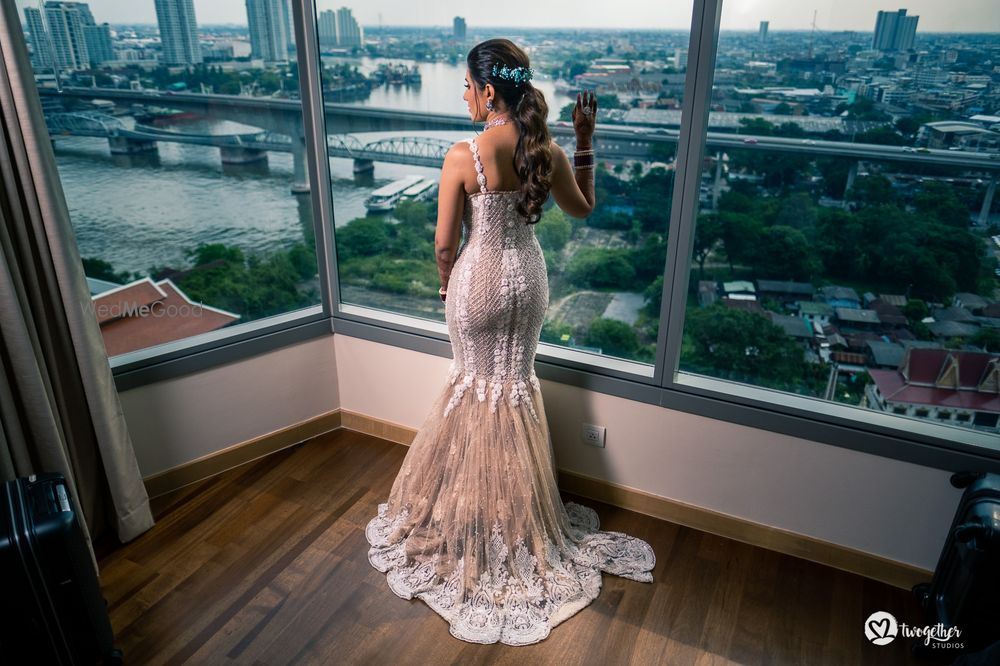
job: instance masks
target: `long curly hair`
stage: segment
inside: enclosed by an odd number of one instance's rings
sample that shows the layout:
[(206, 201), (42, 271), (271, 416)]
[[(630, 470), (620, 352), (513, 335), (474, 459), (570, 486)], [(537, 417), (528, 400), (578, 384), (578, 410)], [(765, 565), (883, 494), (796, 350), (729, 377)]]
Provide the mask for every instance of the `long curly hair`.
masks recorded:
[(504, 101), (519, 131), (519, 136), (514, 155), (514, 167), (521, 181), (517, 212), (528, 218), (529, 223), (537, 222), (551, 187), (552, 159), (550, 144), (550, 135), (547, 124), (548, 106), (541, 91), (528, 82), (518, 83), (492, 75), (494, 65), (507, 65), (509, 69), (519, 66), (529, 68), (529, 58), (522, 49), (508, 39), (492, 39), (476, 44), (466, 57), (470, 76), (480, 90), (488, 83), (492, 84), (498, 96)]

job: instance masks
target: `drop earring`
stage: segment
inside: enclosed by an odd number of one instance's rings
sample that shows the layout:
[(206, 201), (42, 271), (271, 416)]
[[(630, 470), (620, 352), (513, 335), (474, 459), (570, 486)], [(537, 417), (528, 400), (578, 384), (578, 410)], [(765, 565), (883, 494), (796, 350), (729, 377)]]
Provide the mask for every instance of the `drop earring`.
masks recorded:
[(485, 106), (487, 110), (491, 111), (495, 108), (493, 104), (492, 99), (488, 99)]

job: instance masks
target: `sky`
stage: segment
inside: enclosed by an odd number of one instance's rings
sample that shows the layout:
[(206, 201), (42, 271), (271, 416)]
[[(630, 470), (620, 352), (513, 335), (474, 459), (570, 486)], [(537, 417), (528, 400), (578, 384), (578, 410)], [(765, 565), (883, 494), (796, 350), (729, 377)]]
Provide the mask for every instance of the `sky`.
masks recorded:
[[(470, 29), (479, 26), (506, 26), (513, 27), (690, 29), (691, 4), (682, 0), (563, 0), (544, 2), (536, 0), (505, 0), (501, 3), (475, 2), (464, 0), (316, 0), (317, 11), (345, 6), (352, 8), (355, 18), (369, 30), (381, 24), (397, 26), (450, 26), (454, 16), (464, 16)], [(760, 20), (769, 20), (771, 31), (809, 29), (816, 11), (816, 28), (823, 31), (849, 30), (872, 31), (878, 9), (894, 11), (904, 6), (910, 15), (919, 15), (918, 32), (977, 32), (1000, 33), (1000, 0), (899, 0), (891, 4), (860, 0), (816, 0), (809, 4), (796, 0), (727, 0), (724, 5), (721, 29), (756, 29)], [(154, 0), (92, 0), (88, 3), (98, 22), (121, 23), (155, 23)], [(195, 13), (199, 24), (228, 23), (246, 24), (245, 0), (195, 0)], [(18, 0), (19, 7), (38, 5), (37, 0)]]

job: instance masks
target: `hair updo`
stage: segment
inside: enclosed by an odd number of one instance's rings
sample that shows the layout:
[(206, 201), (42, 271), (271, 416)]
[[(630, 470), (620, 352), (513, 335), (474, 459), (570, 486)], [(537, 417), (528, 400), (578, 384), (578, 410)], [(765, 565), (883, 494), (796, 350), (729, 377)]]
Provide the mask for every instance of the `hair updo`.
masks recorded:
[(478, 44), (471, 49), (467, 57), (467, 63), (471, 78), (480, 90), (488, 83), (494, 87), (497, 95), (511, 112), (511, 116), (519, 131), (519, 136), (514, 155), (514, 168), (521, 181), (517, 212), (527, 217), (530, 223), (537, 222), (551, 186), (552, 158), (550, 146), (550, 136), (547, 124), (548, 106), (542, 93), (528, 81), (516, 82), (493, 74), (495, 64), (498, 68), (505, 65), (510, 69), (518, 67), (529, 68), (529, 58), (523, 50), (508, 39), (491, 39)]

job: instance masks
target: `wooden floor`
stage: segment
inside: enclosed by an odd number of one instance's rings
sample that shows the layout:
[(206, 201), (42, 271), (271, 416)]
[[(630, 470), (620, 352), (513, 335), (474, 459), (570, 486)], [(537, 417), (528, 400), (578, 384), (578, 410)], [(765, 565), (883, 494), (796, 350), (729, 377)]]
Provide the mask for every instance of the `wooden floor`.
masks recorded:
[(851, 574), (566, 494), (598, 511), (602, 529), (627, 532), (650, 542), (658, 558), (651, 585), (604, 574), (602, 593), (591, 605), (556, 627), (544, 642), (524, 647), (468, 644), (450, 636), (446, 622), (420, 600), (401, 600), (389, 590), (384, 575), (369, 565), (364, 527), (387, 495), (407, 447), (340, 429), (154, 501), (155, 527), (125, 546), (105, 540), (97, 543), (103, 589), (126, 664), (596, 664), (787, 664), (791, 665), (908, 664), (911, 638), (900, 638), (884, 648), (871, 645), (863, 634), (864, 619), (877, 610), (890, 611), (901, 623), (925, 624), (910, 593)]

